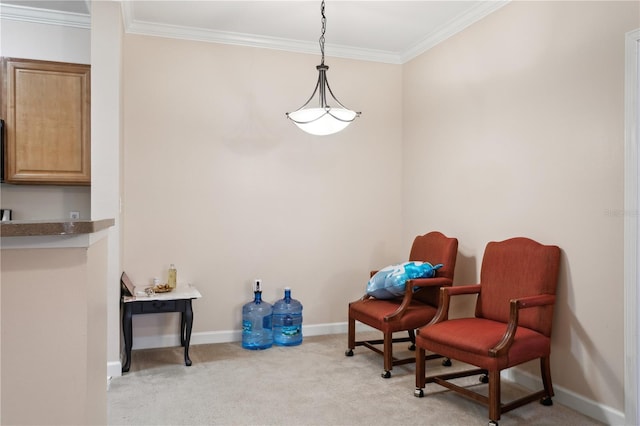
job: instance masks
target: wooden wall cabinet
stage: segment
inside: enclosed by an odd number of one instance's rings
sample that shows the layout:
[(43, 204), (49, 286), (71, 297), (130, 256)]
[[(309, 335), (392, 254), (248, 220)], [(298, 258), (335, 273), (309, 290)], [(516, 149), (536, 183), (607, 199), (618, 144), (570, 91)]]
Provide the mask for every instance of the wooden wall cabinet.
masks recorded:
[(9, 183), (25, 184), (90, 185), (91, 180), (90, 127), (90, 65), (12, 58), (1, 58), (2, 72), (2, 116), (5, 121), (5, 181)]

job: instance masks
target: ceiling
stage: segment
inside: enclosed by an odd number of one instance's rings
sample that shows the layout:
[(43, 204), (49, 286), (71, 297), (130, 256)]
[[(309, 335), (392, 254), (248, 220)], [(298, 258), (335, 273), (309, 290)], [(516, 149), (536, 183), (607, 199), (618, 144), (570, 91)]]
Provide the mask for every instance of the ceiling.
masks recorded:
[[(122, 2), (126, 32), (267, 48), (319, 54), (318, 40), (321, 30), (321, 15), (320, 0), (279, 1), (242, 1), (135, 0)], [(425, 51), (508, 3), (508, 0), (438, 1), (365, 1), (327, 0), (325, 8), (326, 24), (325, 55), (391, 63), (403, 63)], [(2, 19), (29, 20), (90, 28), (90, 0), (72, 0), (62, 1), (0, 0)]]

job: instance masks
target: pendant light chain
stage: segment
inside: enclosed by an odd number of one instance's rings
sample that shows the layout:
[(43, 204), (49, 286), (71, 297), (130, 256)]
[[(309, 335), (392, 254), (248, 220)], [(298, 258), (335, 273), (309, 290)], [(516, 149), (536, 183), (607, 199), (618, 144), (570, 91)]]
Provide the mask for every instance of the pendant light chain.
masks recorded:
[(326, 26), (325, 5), (325, 1), (323, 0), (321, 4), (321, 16), (322, 16), (321, 20), (322, 26), (321, 35), (319, 39), (320, 48), (321, 52), (321, 65), (324, 65), (324, 56), (325, 58), (324, 51), (325, 38)]

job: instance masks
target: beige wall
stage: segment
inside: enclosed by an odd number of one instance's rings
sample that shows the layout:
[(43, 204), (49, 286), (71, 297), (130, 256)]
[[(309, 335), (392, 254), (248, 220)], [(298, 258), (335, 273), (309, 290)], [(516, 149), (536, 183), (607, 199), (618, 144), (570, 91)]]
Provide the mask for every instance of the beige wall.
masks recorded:
[[(403, 148), (403, 213), (405, 238), (424, 228), (426, 224), (457, 236), (460, 241), (460, 258), (456, 283), (474, 283), (478, 276), (485, 243), (520, 235), (561, 246), (563, 253), (553, 337), (552, 368), (555, 384), (618, 410), (623, 410), (623, 224), (624, 72), (624, 33), (640, 27), (638, 2), (514, 2), (403, 66), (404, 143)], [(533, 364), (529, 371), (538, 371)]]
[(0, 408), (2, 424), (21, 425), (25, 424), (70, 425), (107, 424), (106, 374), (106, 268), (107, 239), (103, 238), (89, 247), (45, 249), (2, 249), (0, 266), (2, 279), (1, 296), (1, 395)]
[[(362, 117), (339, 135), (315, 138), (302, 132), (284, 117), (307, 100), (315, 84), (320, 56), (127, 34), (124, 40), (124, 123), (123, 268), (138, 286), (148, 285), (155, 275), (166, 281), (166, 270), (171, 262), (177, 265), (179, 281), (194, 283), (205, 297), (194, 303), (196, 343), (199, 333), (240, 331), (242, 305), (254, 297), (251, 288), (254, 278), (263, 279), (265, 301), (281, 299), (284, 286), (291, 286), (293, 296), (303, 302), (305, 326), (346, 321), (347, 302), (363, 295), (369, 270), (407, 256), (409, 247), (401, 247), (401, 67), (394, 65), (328, 58), (328, 78), (336, 95), (348, 106), (364, 111)], [(136, 316), (134, 346), (146, 336), (178, 334), (175, 321), (158, 316)]]

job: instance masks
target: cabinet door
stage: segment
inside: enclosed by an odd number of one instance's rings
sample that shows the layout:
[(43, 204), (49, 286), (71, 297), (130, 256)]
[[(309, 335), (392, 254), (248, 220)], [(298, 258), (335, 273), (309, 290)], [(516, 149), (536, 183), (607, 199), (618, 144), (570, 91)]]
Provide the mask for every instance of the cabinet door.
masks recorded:
[(5, 180), (10, 183), (23, 183), (77, 185), (90, 185), (90, 65), (8, 58), (2, 58), (2, 111), (5, 118), (6, 133)]

